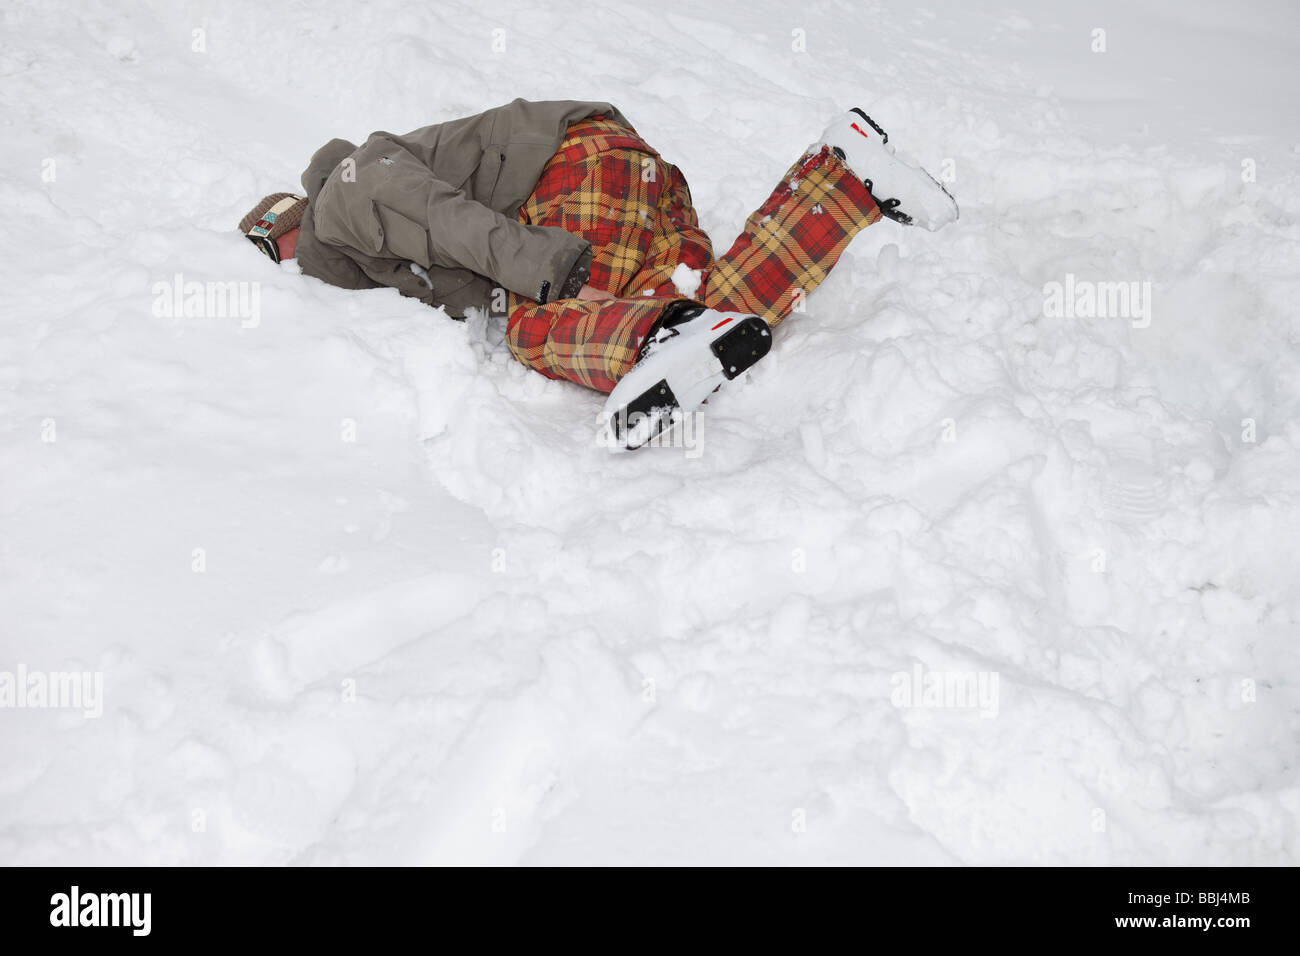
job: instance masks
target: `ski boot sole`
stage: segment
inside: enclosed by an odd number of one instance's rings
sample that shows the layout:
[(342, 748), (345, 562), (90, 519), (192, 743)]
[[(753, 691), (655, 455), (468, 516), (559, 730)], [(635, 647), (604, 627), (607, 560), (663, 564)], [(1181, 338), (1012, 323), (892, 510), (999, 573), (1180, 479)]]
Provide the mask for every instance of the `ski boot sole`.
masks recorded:
[[(685, 380), (688, 384), (687, 394), (698, 395), (703, 392), (704, 397), (695, 401), (692, 406), (700, 404), (725, 381), (734, 380), (770, 352), (772, 341), (770, 326), (761, 318), (749, 315), (709, 345), (713, 359), (705, 366), (701, 363)], [(666, 379), (662, 379), (626, 405), (610, 419), (610, 427), (617, 443), (627, 450), (633, 450), (649, 443), (681, 421), (681, 402)]]

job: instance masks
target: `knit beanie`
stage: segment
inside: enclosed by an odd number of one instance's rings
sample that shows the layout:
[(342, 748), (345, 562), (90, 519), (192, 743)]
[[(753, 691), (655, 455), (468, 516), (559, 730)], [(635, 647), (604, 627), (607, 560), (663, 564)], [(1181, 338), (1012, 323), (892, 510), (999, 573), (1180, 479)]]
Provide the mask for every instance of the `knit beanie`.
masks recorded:
[(308, 203), (306, 197), (288, 193), (276, 193), (263, 198), (241, 221), (239, 227), (241, 232), (275, 262), (281, 261), (281, 251), (277, 240), (299, 227)]

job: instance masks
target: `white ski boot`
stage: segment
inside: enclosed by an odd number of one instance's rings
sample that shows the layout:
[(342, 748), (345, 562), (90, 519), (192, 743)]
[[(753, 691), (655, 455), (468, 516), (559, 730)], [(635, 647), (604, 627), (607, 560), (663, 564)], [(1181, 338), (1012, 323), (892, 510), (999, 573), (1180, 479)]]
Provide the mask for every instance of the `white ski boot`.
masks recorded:
[(623, 449), (638, 449), (673, 427), (699, 406), (724, 382), (736, 378), (769, 352), (772, 343), (771, 330), (764, 319), (755, 315), (711, 310), (689, 300), (679, 300), (669, 304), (644, 338), (636, 365), (620, 379), (607, 398), (603, 414), (608, 445)]
[(830, 125), (814, 148), (828, 145), (854, 174), (862, 179), (884, 216), (906, 225), (919, 225), (930, 231), (935, 231), (956, 220), (960, 214), (956, 202), (943, 186), (917, 164), (895, 153), (894, 147), (888, 145), (888, 135), (862, 110), (854, 108)]

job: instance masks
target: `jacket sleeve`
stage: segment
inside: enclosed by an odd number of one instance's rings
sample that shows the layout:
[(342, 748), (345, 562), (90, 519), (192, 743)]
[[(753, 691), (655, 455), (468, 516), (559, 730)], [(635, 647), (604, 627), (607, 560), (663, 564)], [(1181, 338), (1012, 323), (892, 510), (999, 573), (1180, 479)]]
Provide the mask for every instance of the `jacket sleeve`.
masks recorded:
[(542, 303), (575, 294), (586, 277), (592, 254), (589, 242), (560, 228), (527, 225), (517, 222), (468, 197), (463, 191), (440, 179), (416, 157), (389, 139), (375, 135), (331, 173), (315, 202), (314, 215), (317, 238), (329, 244), (353, 248), (364, 255), (412, 261), (427, 269), (433, 266), (468, 269), (486, 277), (513, 293)]

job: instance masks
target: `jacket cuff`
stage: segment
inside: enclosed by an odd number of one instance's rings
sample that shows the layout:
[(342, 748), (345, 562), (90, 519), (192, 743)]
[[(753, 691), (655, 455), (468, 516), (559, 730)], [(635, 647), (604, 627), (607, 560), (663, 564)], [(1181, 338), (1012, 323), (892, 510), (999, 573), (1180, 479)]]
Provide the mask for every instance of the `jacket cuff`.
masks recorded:
[(567, 299), (576, 297), (579, 291), (589, 278), (593, 256), (592, 246), (588, 245), (579, 256), (571, 268), (568, 275), (562, 284), (556, 298), (561, 299)]
[(549, 281), (543, 282), (537, 299), (538, 303), (574, 298), (590, 276), (590, 271), (594, 251), (589, 243), (584, 243), (581, 250), (559, 282), (558, 287)]

